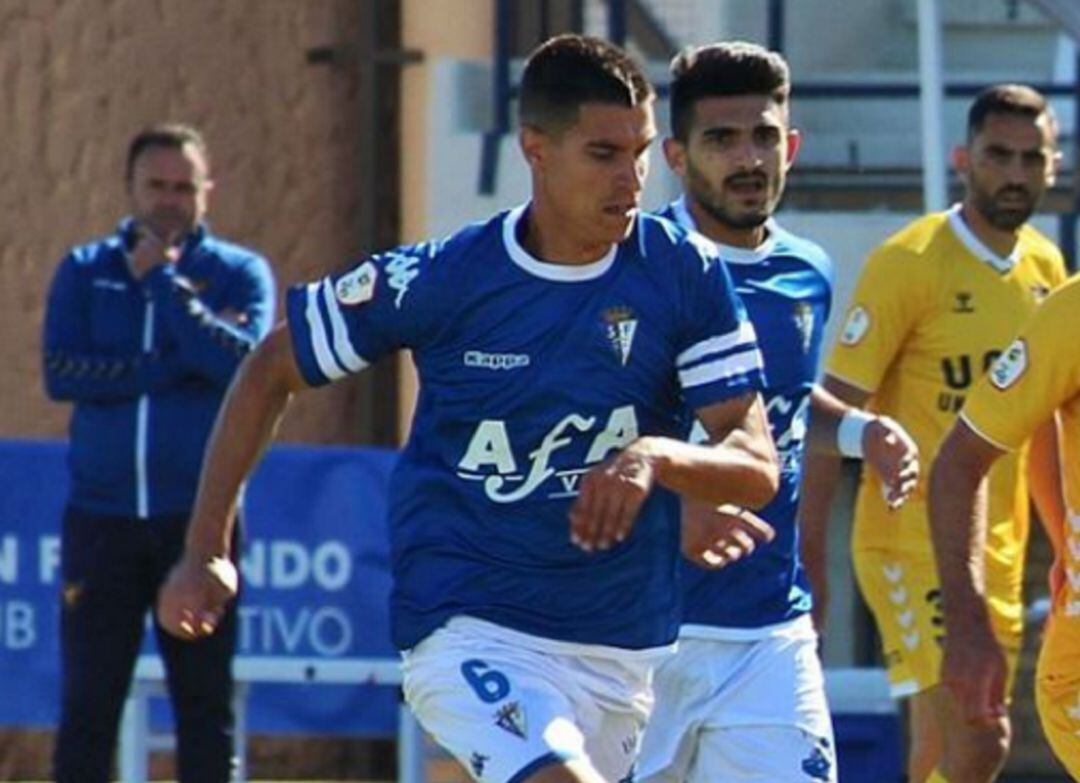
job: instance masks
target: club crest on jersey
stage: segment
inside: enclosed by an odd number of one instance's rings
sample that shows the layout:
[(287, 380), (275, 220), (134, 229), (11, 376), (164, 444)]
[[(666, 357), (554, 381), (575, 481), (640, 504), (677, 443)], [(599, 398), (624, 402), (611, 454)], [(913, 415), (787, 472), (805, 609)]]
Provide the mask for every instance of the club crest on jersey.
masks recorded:
[(370, 261), (365, 263), (338, 279), (334, 287), (335, 295), (339, 303), (348, 306), (355, 306), (368, 301), (373, 297), (378, 274), (377, 267)]
[(511, 701), (499, 708), (495, 715), (495, 722), (498, 727), (522, 739), (526, 739), (526, 720), (524, 711), (519, 702)]
[(998, 358), (994, 363), (989, 374), (991, 382), (998, 389), (1005, 390), (1014, 384), (1023, 375), (1026, 370), (1028, 362), (1026, 343), (1022, 338), (1014, 341)]
[(803, 352), (809, 351), (811, 341), (814, 327), (814, 313), (810, 304), (806, 302), (799, 302), (795, 304), (793, 312), (793, 320), (801, 338), (801, 343)]
[(869, 313), (861, 306), (855, 306), (849, 313), (840, 337), (840, 343), (847, 346), (853, 346), (859, 343), (865, 336), (871, 325)]
[(638, 322), (633, 312), (629, 307), (617, 306), (605, 310), (602, 315), (604, 323), (605, 334), (615, 354), (624, 367), (628, 362)]

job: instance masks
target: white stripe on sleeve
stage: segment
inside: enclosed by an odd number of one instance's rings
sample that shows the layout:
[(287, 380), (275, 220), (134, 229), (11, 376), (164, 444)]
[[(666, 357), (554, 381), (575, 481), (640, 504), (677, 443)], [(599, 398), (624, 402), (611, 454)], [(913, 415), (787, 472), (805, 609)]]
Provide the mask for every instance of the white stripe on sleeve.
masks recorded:
[(305, 314), (310, 334), (313, 351), (320, 370), (329, 380), (336, 380), (345, 377), (346, 373), (336, 361), (329, 347), (324, 323), (319, 313), (318, 304), (319, 289), (320, 283), (311, 283), (306, 286), (306, 304)]
[(738, 328), (726, 334), (704, 340), (699, 342), (682, 352), (676, 359), (677, 365), (681, 367), (694, 362), (710, 354), (722, 352), (736, 347), (744, 343), (756, 342), (756, 333), (750, 321), (744, 320), (739, 324)]
[(762, 357), (758, 349), (754, 348), (713, 361), (703, 363), (688, 370), (679, 371), (679, 378), (682, 388), (686, 389), (710, 383), (761, 369), (763, 364)]
[(333, 347), (337, 358), (341, 360), (347, 370), (354, 373), (358, 372), (367, 367), (368, 363), (357, 354), (348, 336), (348, 331), (329, 280), (324, 280), (321, 287), (324, 302), (331, 324), (333, 339)]

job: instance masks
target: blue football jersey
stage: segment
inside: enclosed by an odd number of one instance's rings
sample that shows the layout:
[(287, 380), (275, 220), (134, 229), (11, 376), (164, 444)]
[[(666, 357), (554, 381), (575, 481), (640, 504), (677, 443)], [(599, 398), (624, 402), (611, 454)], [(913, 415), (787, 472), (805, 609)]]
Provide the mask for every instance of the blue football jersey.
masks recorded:
[[(718, 571), (706, 571), (683, 560), (684, 626), (707, 626), (714, 628), (753, 629), (785, 622), (809, 611), (811, 604), (809, 585), (800, 560), (796, 516), (812, 390), (818, 370), (824, 328), (830, 312), (832, 291), (832, 261), (818, 245), (791, 234), (770, 220), (767, 240), (758, 248), (751, 250), (716, 244), (716, 250), (725, 263), (754, 326), (764, 360), (767, 385), (762, 394), (781, 463), (780, 486), (776, 497), (758, 513), (776, 529), (776, 538), (750, 556)], [(695, 229), (693, 219), (681, 198), (661, 212), (689, 230)]]
[(587, 554), (570, 543), (568, 513), (583, 473), (641, 435), (682, 436), (687, 402), (693, 410), (761, 388), (764, 381), (754, 332), (711, 243), (653, 216), (639, 217), (631, 236), (598, 261), (584, 266), (549, 265), (529, 256), (517, 239), (524, 206), (438, 241), (400, 248), (362, 261), (348, 271), (290, 291), (287, 306), (296, 359), (306, 380), (314, 386), (345, 376), (401, 347), (412, 349), (421, 383), (413, 427), (392, 479), (389, 502), (393, 577), (391, 614), (394, 642), (409, 649), (454, 615), (468, 615), (548, 639), (633, 649), (669, 644), (677, 634), (678, 500), (660, 488), (651, 494), (628, 540), (605, 552)]

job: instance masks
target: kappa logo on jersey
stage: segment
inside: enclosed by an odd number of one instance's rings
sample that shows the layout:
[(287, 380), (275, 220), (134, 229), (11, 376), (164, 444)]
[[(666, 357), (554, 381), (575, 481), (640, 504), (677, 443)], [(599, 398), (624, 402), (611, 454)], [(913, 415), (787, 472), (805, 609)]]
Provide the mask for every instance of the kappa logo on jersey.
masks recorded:
[(1016, 339), (998, 358), (990, 370), (990, 380), (995, 387), (1001, 390), (1006, 390), (1022, 377), (1027, 368), (1028, 360), (1026, 342), (1022, 339)]
[(404, 297), (407, 293), (410, 284), (419, 274), (417, 267), (420, 259), (414, 257), (396, 253), (391, 253), (387, 255), (390, 259), (384, 268), (388, 274), (387, 284), (397, 292), (394, 302), (395, 308), (400, 309)]
[(377, 268), (370, 260), (337, 280), (334, 289), (337, 300), (343, 305), (354, 306), (368, 301), (373, 297), (378, 274)]
[(613, 307), (604, 311), (602, 316), (605, 324), (605, 333), (612, 348), (624, 367), (628, 362), (638, 322), (630, 308), (626, 307)]
[[(639, 428), (634, 406), (623, 406), (612, 411), (602, 430), (594, 433), (598, 423), (598, 417), (569, 414), (553, 426), (535, 449), (529, 452), (530, 466), (525, 474), (519, 470), (505, 422), (501, 420), (484, 420), (479, 423), (458, 466), (457, 475), (462, 479), (482, 481), (487, 499), (497, 503), (511, 503), (523, 500), (552, 477), (558, 477), (559, 483), (546, 497), (563, 498), (577, 496), (581, 476), (594, 464), (603, 461), (611, 451), (623, 448), (638, 437)], [(592, 440), (583, 465), (559, 468), (550, 465), (555, 453), (582, 440), (575, 435), (591, 436)]]
[(526, 714), (518, 701), (511, 701), (499, 708), (495, 715), (495, 722), (498, 727), (522, 739), (526, 739)]
[(1041, 303), (1051, 292), (1051, 288), (1044, 284), (1040, 283), (1036, 283), (1029, 286), (1035, 301)]
[(801, 337), (802, 351), (806, 352), (809, 350), (813, 333), (814, 325), (814, 313), (810, 304), (806, 302), (799, 302), (794, 305), (793, 319)]
[(526, 354), (492, 353), (471, 350), (465, 352), (463, 359), (465, 366), (495, 370), (511, 370), (516, 368), (525, 367), (530, 364), (530, 357)]
[(847, 346), (853, 346), (859, 343), (865, 336), (871, 325), (871, 320), (868, 312), (861, 306), (856, 306), (849, 313), (840, 337), (840, 343)]

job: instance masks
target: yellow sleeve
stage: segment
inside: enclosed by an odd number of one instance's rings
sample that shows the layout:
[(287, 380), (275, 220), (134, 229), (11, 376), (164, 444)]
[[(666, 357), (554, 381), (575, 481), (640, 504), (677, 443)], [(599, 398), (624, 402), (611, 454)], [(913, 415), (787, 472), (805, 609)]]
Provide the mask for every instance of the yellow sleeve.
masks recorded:
[(1069, 327), (1080, 310), (1080, 278), (1056, 290), (1040, 305), (1019, 334), (969, 394), (961, 415), (972, 428), (991, 443), (1006, 450), (1018, 449), (1054, 411), (1080, 392), (1080, 342)]
[(901, 349), (914, 324), (918, 322), (927, 303), (935, 300), (925, 294), (927, 269), (919, 257), (902, 247), (886, 244), (874, 251), (868, 258), (861, 272), (836, 344), (827, 365), (827, 373), (872, 394)]
[(1063, 285), (1068, 279), (1068, 272), (1065, 260), (1059, 248), (1055, 244), (1051, 243), (1047, 240), (1050, 248), (1051, 256), (1051, 272), (1053, 279), (1052, 288), (1056, 289)]

